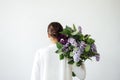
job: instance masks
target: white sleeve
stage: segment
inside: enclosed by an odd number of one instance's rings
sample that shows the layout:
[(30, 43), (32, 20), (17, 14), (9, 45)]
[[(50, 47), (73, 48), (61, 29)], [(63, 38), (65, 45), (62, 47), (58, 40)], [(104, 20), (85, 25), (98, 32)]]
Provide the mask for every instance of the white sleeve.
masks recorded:
[(85, 80), (86, 75), (86, 71), (85, 64), (83, 62), (82, 65), (80, 67), (74, 66), (73, 65), (72, 70), (76, 75), (74, 78), (73, 76), (73, 80)]
[(32, 69), (31, 80), (40, 80), (40, 55), (38, 51), (37, 51), (34, 58)]

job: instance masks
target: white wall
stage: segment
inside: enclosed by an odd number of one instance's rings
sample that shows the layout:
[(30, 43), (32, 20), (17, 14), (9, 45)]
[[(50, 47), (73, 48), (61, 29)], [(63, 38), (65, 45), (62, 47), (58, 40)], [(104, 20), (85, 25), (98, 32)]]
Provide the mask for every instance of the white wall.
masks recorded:
[(48, 24), (53, 21), (57, 21), (60, 22), (64, 27), (67, 23), (67, 25), (72, 26), (73, 23), (77, 25), (81, 25), (83, 28), (83, 33), (87, 33), (91, 34), (94, 39), (96, 39), (96, 43), (98, 48), (98, 52), (101, 54), (101, 58), (100, 62), (96, 62), (94, 58), (93, 57), (93, 61), (88, 61), (86, 62), (87, 74), (86, 80), (120, 80), (120, 69), (119, 71), (120, 65), (120, 61), (119, 63), (120, 55), (120, 46), (119, 40), (120, 42), (120, 35), (119, 37), (120, 31), (120, 0), (47, 0), (14, 0), (0, 0), (0, 80), (30, 80), (30, 78), (32, 66), (35, 51), (40, 48), (44, 46), (47, 46), (50, 42), (47, 37), (47, 33), (46, 32)]

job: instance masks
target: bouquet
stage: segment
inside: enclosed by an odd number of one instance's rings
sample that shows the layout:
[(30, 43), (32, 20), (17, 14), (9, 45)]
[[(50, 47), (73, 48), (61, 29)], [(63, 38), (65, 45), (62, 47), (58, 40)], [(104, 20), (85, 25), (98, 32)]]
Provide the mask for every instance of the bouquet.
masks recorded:
[[(85, 36), (82, 32), (82, 29), (80, 25), (77, 30), (76, 27), (73, 23), (73, 27), (72, 28), (66, 25), (66, 26), (63, 30), (61, 33), (60, 31), (61, 35), (60, 34), (59, 39), (57, 43), (56, 44), (57, 48), (56, 53), (59, 54), (60, 61), (61, 60), (65, 58), (68, 58), (68, 64), (74, 65), (78, 66), (78, 67), (82, 65), (82, 62), (84, 62), (89, 59), (92, 60), (91, 57), (95, 57), (98, 62), (100, 58), (100, 54), (97, 51), (95, 43), (95, 40), (94, 39), (89, 36), (91, 35), (85, 34)], [(74, 72), (72, 72), (72, 76), (76, 76)]]

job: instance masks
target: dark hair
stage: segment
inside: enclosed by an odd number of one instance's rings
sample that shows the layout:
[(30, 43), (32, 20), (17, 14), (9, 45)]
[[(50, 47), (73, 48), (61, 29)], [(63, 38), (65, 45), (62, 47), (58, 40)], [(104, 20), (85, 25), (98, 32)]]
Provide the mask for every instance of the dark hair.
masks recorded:
[(54, 38), (59, 39), (57, 38), (61, 35), (60, 32), (64, 30), (63, 29), (62, 25), (58, 22), (51, 22), (48, 26), (47, 33), (48, 31), (48, 34)]

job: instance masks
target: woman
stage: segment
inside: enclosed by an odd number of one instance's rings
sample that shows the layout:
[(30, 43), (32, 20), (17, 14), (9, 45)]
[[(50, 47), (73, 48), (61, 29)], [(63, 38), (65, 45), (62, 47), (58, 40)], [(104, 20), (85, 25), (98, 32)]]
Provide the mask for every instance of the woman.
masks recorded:
[[(86, 75), (85, 67), (84, 63), (79, 67), (74, 66), (70, 65), (67, 63), (67, 59), (66, 58), (63, 60), (59, 60), (59, 58), (58, 54), (55, 53), (56, 49), (57, 51), (56, 44), (60, 39), (60, 37), (58, 36), (62, 35), (58, 32), (61, 32), (63, 29), (62, 25), (60, 23), (56, 22), (51, 22), (48, 26), (47, 33), (48, 31), (48, 36), (52, 43), (51, 45), (50, 45), (46, 48), (42, 48), (37, 51), (36, 54), (33, 65), (32, 73), (31, 78), (31, 80), (84, 80)], [(74, 71), (76, 75), (76, 77), (72, 77), (72, 71)]]

